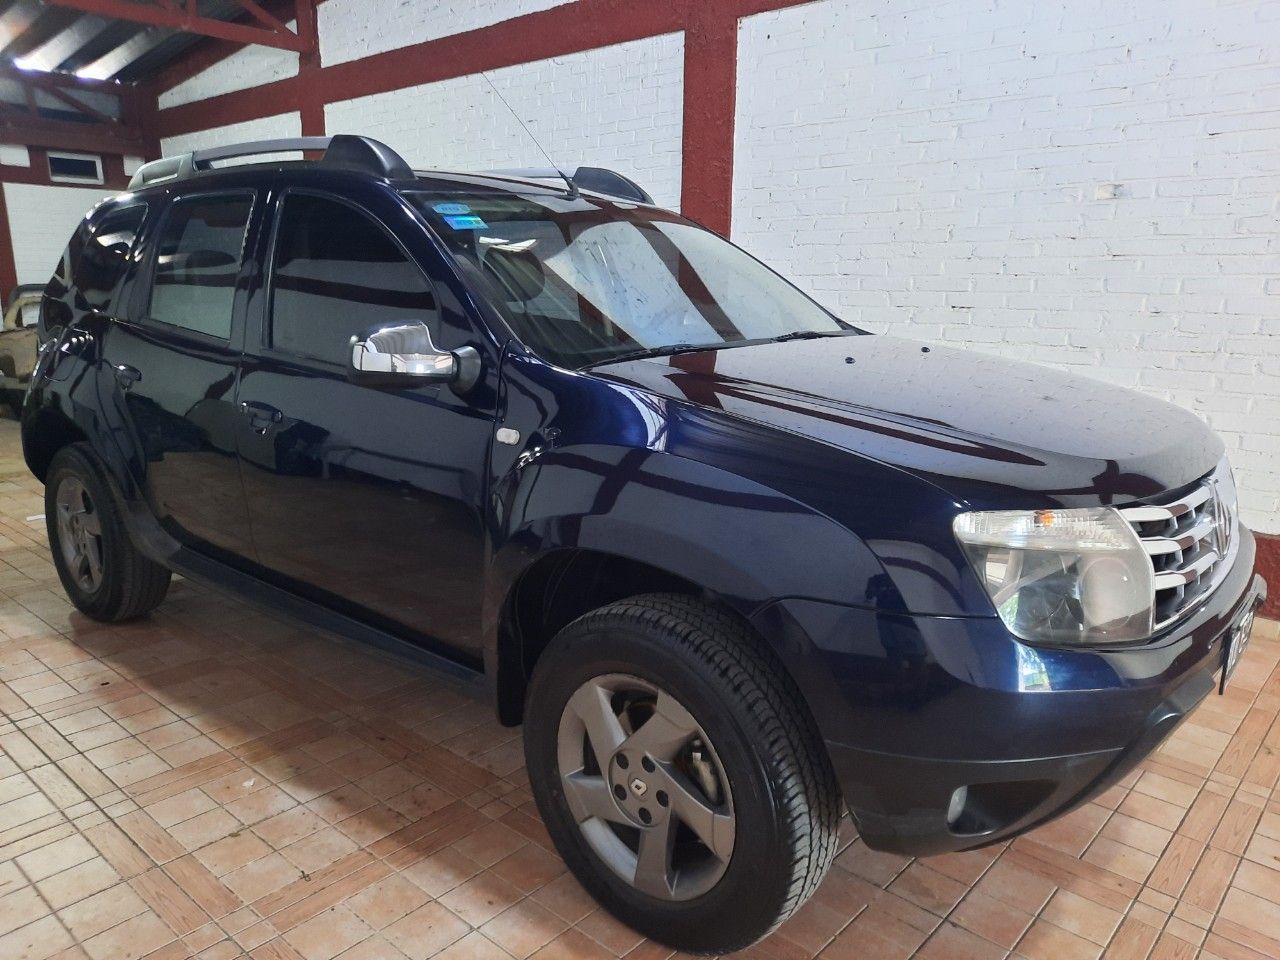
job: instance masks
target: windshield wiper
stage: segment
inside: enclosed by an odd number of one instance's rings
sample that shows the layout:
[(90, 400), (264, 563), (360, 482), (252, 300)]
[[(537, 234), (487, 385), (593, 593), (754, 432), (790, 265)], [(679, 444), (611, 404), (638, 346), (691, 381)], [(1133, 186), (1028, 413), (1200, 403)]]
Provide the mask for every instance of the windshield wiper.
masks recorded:
[(588, 365), (596, 365), (612, 363), (630, 360), (669, 356), (681, 353), (699, 350), (716, 348), (725, 345), (720, 343), (697, 344), (689, 343), (678, 343), (656, 347), (639, 349), (628, 351), (595, 361)]
[(767, 342), (777, 343), (795, 340), (810, 339), (844, 335), (853, 331), (843, 329), (828, 331), (798, 330), (782, 334), (774, 337), (768, 338)]

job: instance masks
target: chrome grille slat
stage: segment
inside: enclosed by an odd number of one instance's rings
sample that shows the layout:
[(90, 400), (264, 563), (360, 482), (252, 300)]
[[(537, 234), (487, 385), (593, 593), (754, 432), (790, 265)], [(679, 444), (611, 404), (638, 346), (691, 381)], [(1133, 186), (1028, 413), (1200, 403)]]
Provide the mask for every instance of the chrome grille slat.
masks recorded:
[(1234, 487), (1225, 459), (1215, 471), (1183, 496), (1169, 502), (1144, 504), (1121, 508), (1117, 511), (1135, 530), (1152, 564), (1154, 577), (1155, 631), (1160, 631), (1187, 615), (1210, 595), (1226, 575), (1236, 555)]
[(1220, 558), (1216, 552), (1210, 551), (1186, 566), (1173, 570), (1162, 572), (1155, 576), (1155, 590), (1158, 592), (1187, 585), (1200, 578), (1202, 574), (1216, 564)]
[(1185, 551), (1212, 535), (1215, 528), (1213, 519), (1207, 516), (1200, 518), (1188, 531), (1173, 537), (1150, 537), (1142, 540), (1143, 546), (1147, 553), (1153, 557)]
[(1207, 483), (1188, 495), (1172, 503), (1160, 505), (1146, 505), (1122, 509), (1120, 513), (1129, 523), (1141, 523), (1174, 520), (1201, 506), (1212, 497), (1212, 490)]

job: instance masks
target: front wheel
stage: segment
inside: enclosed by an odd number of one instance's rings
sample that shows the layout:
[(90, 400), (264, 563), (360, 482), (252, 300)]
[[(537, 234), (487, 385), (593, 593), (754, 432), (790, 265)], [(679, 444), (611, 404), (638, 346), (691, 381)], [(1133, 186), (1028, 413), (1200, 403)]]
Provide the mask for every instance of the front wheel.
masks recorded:
[(46, 526), (54, 564), (69, 598), (79, 610), (97, 621), (117, 622), (135, 618), (149, 612), (163, 600), (171, 580), (171, 572), (142, 554), (132, 543), (106, 479), (92, 454), (79, 443), (62, 448), (54, 457), (46, 477), (45, 498)]
[(772, 654), (744, 625), (716, 608), (690, 597), (654, 594), (620, 601), (583, 616), (561, 631), (539, 659), (529, 691), (525, 749), (533, 793), (552, 839), (577, 878), (604, 906), (637, 931), (681, 950), (718, 953), (739, 949), (757, 941), (793, 913), (816, 889), (835, 853), (840, 797), (820, 736), (797, 691)]

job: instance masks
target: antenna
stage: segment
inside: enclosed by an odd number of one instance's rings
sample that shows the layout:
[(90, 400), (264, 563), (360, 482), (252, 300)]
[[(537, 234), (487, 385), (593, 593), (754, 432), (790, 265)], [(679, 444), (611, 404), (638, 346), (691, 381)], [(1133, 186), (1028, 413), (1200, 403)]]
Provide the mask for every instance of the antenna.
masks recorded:
[(480, 75), (484, 78), (498, 98), (518, 122), (522, 128), (558, 175), (564, 180), (568, 187), (568, 199), (577, 199), (579, 195), (578, 186), (555, 162), (531, 131), (525, 122), (512, 107), (485, 71), (480, 71)]

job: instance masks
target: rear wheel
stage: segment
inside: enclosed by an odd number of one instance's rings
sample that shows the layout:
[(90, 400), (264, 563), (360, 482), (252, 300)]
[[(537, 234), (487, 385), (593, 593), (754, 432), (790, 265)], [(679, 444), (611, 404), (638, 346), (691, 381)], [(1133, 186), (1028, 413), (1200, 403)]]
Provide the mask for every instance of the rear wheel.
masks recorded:
[(114, 622), (136, 618), (150, 611), (164, 599), (172, 573), (138, 551), (130, 539), (107, 482), (92, 455), (79, 444), (71, 444), (56, 453), (46, 478), (45, 497), (46, 526), (54, 563), (67, 594), (78, 609), (95, 620)]
[(723, 952), (749, 946), (792, 914), (816, 888), (834, 857), (840, 798), (822, 742), (797, 690), (768, 650), (744, 625), (708, 604), (680, 595), (649, 595), (621, 601), (588, 614), (566, 627), (539, 659), (529, 693), (525, 747), (532, 788), (547, 828), (570, 869), (600, 902), (636, 930), (681, 950)]

